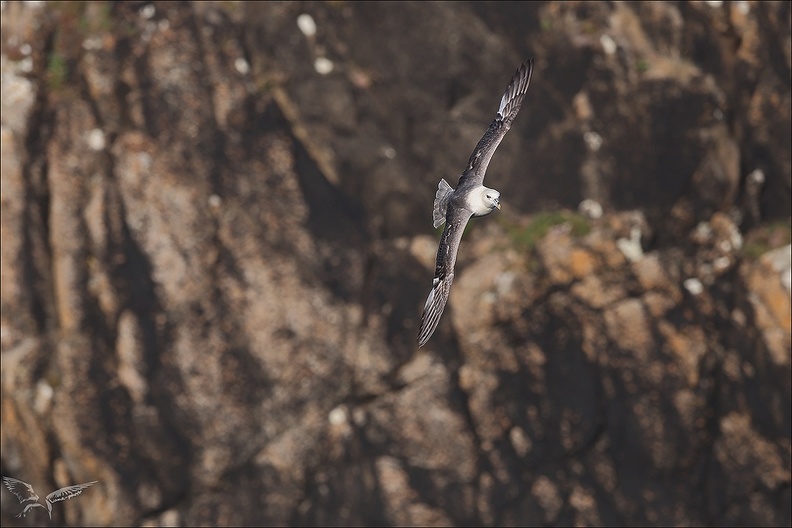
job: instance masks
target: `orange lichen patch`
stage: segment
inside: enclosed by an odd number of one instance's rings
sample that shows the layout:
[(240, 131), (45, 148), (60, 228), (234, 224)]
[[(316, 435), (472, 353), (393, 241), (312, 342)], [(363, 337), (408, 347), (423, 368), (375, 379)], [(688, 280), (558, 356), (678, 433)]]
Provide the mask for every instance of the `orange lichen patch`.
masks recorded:
[(572, 250), (570, 254), (570, 271), (575, 278), (580, 279), (590, 274), (594, 269), (596, 265), (596, 262), (593, 256), (587, 251), (578, 248)]

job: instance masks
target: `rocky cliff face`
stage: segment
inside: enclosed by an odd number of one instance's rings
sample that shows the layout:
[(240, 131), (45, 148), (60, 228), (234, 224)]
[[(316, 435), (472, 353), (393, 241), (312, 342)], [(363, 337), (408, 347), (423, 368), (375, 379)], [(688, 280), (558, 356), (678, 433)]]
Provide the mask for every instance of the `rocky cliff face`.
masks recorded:
[[(64, 524), (205, 525), (504, 525), (625, 524), (790, 525), (790, 480), (790, 7), (789, 3), (344, 3), (78, 3), (43, 5), (2, 3), (2, 219), (0, 343), (2, 347), (2, 474), (30, 482), (41, 496), (58, 487), (93, 480), (101, 482), (74, 500), (56, 503), (52, 518)], [(431, 201), (439, 177), (453, 182), (491, 118), (504, 85), (523, 58), (536, 56), (537, 70), (523, 110), (490, 165), (487, 182), (503, 192), (504, 212), (472, 222), (461, 249), (454, 292), (438, 332), (420, 353), (414, 348), (420, 309), (431, 280), (437, 237), (431, 231)], [(3, 490), (3, 525), (45, 522), (38, 509), (17, 522), (21, 504)]]

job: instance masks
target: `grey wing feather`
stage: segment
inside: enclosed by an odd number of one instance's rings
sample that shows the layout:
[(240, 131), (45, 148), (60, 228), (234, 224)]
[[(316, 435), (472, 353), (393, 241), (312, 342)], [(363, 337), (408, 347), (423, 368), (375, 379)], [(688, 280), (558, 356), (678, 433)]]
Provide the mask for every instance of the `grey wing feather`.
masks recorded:
[(93, 481), (91, 482), (65, 487), (57, 490), (47, 495), (46, 500), (52, 503), (65, 500), (81, 494), (83, 490), (97, 483), (99, 481)]
[(459, 181), (459, 186), (469, 182), (478, 185), (482, 184), (489, 163), (495, 151), (510, 127), (519, 111), (531, 80), (534, 63), (533, 57), (522, 64), (515, 74), (502, 97), (497, 115), (471, 154), (467, 167)]
[(453, 212), (443, 232), (439, 246), (437, 255), (435, 276), (433, 280), (432, 288), (427, 298), (422, 316), (418, 339), (418, 346), (422, 347), (429, 339), (436, 329), (449, 297), (451, 287), (454, 277), (454, 268), (460, 242), (466, 225), (471, 216), (469, 211), (456, 208)]
[(40, 498), (34, 491), (31, 485), (19, 480), (4, 476), (3, 479), (4, 483), (11, 493), (15, 495), (21, 503), (32, 500), (36, 501)]

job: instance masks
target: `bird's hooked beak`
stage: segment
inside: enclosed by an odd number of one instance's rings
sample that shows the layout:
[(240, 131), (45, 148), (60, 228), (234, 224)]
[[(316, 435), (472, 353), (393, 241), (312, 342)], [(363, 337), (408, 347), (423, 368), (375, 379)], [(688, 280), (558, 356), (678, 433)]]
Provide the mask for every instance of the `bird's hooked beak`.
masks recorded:
[(500, 210), (501, 209), (501, 205), (499, 201), (496, 203), (496, 207)]

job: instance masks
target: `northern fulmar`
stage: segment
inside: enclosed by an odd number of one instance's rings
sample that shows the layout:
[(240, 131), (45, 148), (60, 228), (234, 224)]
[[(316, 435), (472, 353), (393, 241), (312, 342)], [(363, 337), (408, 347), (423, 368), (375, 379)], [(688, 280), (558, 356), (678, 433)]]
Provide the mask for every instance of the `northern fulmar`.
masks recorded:
[[(42, 508), (46, 507), (38, 502), (39, 498), (31, 485), (19, 480), (4, 476), (3, 480), (6, 486), (12, 494), (16, 495), (21, 503), (33, 501), (25, 506), (24, 510), (15, 517), (23, 517), (32, 509), (37, 507)], [(97, 483), (99, 481), (94, 481), (85, 483), (69, 486), (54, 491), (46, 496), (45, 500), (50, 520), (52, 519), (52, 507), (53, 503), (69, 499), (81, 494), (83, 490)]]
[(460, 177), (457, 188), (453, 189), (443, 178), (439, 182), (433, 206), (433, 224), (435, 228), (446, 223), (438, 248), (435, 273), (431, 289), (425, 304), (417, 340), (420, 348), (427, 342), (437, 327), (442, 313), (446, 305), (454, 277), (454, 267), (460, 242), (465, 227), (471, 217), (488, 215), (496, 208), (500, 209), (500, 191), (482, 186), (486, 169), (496, 149), (507, 132), (518, 113), (530, 83), (534, 62), (532, 58), (523, 63), (512, 78), (501, 100), (497, 115), (471, 154), (467, 167)]

